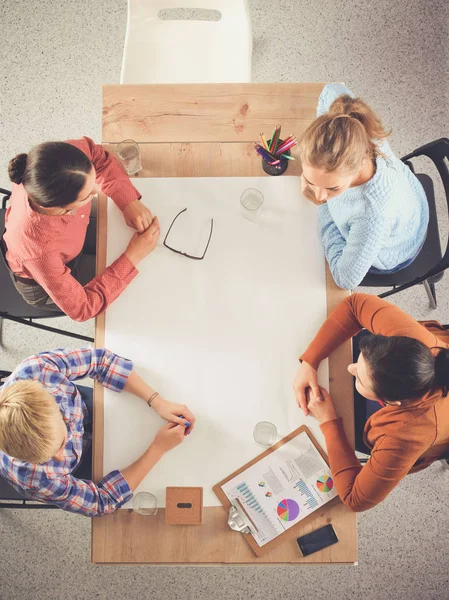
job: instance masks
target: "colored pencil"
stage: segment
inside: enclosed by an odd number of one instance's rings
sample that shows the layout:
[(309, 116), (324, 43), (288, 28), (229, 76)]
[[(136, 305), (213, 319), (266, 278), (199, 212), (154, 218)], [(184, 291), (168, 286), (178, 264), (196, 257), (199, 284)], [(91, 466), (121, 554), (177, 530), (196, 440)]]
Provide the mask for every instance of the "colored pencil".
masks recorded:
[(268, 164), (272, 165), (274, 164), (278, 164), (280, 161), (274, 157), (263, 148), (260, 146), (255, 146), (256, 151)]
[(281, 125), (275, 127), (275, 129), (269, 141), (265, 137), (264, 133), (260, 133), (259, 138), (261, 143), (254, 143), (254, 147), (256, 151), (268, 165), (273, 166), (277, 168), (281, 168), (281, 159), (292, 160), (296, 159), (285, 153), (297, 144), (297, 140), (294, 135), (290, 135), (280, 143), (281, 129)]
[(262, 148), (268, 151), (269, 151), (268, 147), (266, 146), (264, 141), (262, 133), (261, 135), (260, 133), (259, 137), (261, 145)]
[(270, 151), (271, 153), (275, 153), (277, 148), (277, 144), (278, 144), (280, 138), (281, 128), (280, 126), (277, 126), (273, 134), (271, 141), (270, 147)]
[(292, 147), (296, 145), (296, 140), (291, 140), (287, 142), (284, 142), (277, 150), (276, 154), (281, 154)]
[(266, 149), (266, 150), (270, 151), (270, 149), (268, 145), (267, 141), (263, 133), (261, 134), (264, 144), (264, 145)]
[(282, 145), (288, 144), (295, 140), (296, 143), (296, 138), (293, 136), (288, 136), (282, 143), (279, 147), (282, 147)]

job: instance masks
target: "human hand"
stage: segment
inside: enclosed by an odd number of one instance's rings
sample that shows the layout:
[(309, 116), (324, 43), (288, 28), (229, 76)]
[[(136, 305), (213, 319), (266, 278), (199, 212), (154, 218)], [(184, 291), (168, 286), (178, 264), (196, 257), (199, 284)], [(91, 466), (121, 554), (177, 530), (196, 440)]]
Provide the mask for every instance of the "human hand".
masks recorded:
[(323, 401), (318, 401), (308, 390), (308, 408), (311, 414), (322, 424), (322, 423), (336, 419), (337, 415), (335, 409), (331, 396), (326, 389), (320, 386), (319, 388)]
[(141, 201), (136, 199), (129, 204), (127, 206), (123, 211), (123, 215), (127, 225), (135, 229), (141, 234), (149, 228), (153, 221), (153, 216), (151, 212)]
[(159, 395), (151, 402), (151, 407), (154, 408), (159, 416), (169, 422), (177, 424), (181, 424), (185, 426), (185, 435), (187, 435), (194, 429), (195, 417), (190, 411), (187, 406), (170, 402)]
[(156, 449), (158, 453), (163, 454), (177, 446), (183, 442), (185, 435), (185, 429), (184, 425), (172, 423), (166, 423), (157, 433), (151, 445)]
[(312, 201), (315, 205), (319, 206), (325, 203), (326, 201), (317, 201), (314, 193), (310, 188), (306, 181), (305, 180), (303, 175), (302, 174), (300, 178), (301, 184), (301, 191), (305, 198), (306, 198)]
[(142, 233), (135, 233), (131, 239), (125, 252), (125, 254), (133, 264), (135, 266), (150, 253), (154, 250), (160, 235), (160, 226), (158, 218), (154, 217), (153, 221), (149, 228)]
[(296, 400), (298, 407), (302, 409), (306, 417), (308, 413), (307, 397), (306, 393), (308, 388), (310, 388), (312, 395), (320, 400), (321, 397), (319, 385), (318, 386), (317, 370), (315, 369), (305, 361), (302, 361), (300, 368), (295, 378), (293, 385)]

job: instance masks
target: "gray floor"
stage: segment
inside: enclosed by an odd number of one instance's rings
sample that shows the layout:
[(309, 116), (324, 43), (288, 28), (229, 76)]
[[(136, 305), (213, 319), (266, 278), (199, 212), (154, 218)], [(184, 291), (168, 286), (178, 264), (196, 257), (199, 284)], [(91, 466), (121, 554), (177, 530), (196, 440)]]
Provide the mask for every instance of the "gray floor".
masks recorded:
[[(187, 599), (294, 598), (302, 597), (375, 600), (448, 600), (449, 473), (437, 463), (423, 473), (407, 477), (380, 506), (359, 516), (359, 567), (261, 568), (250, 567), (188, 568), (94, 566), (89, 564), (90, 520), (57, 511), (2, 511), (0, 515), (0, 599), (123, 598)], [(401, 155), (428, 141), (448, 135), (449, 97), (449, 5), (445, 0), (373, 3), (368, 0), (307, 2), (303, 0), (251, 0), (254, 37), (254, 81), (345, 81), (354, 92), (368, 100), (393, 130), (392, 147)], [(1, 0), (2, 28), (1, 77), (2, 81), (0, 166), (4, 174), (0, 186), (7, 186), (6, 166), (10, 157), (41, 141), (86, 135), (101, 140), (101, 83), (118, 83), (126, 18), (125, 0), (68, 1), (46, 0)], [(31, 332), (16, 324), (4, 324), (0, 368), (11, 368), (30, 353), (48, 348), (77, 345), (57, 335)], [(396, 296), (394, 301), (417, 318), (435, 318), (449, 323), (448, 275), (438, 286), (439, 308), (430, 312), (422, 287)], [(94, 323), (74, 324), (61, 318), (59, 325), (92, 335)], [(448, 228), (442, 203), (440, 207), (443, 236)], [(284, 40), (286, 52), (282, 52), (283, 43), (271, 44), (271, 39)]]

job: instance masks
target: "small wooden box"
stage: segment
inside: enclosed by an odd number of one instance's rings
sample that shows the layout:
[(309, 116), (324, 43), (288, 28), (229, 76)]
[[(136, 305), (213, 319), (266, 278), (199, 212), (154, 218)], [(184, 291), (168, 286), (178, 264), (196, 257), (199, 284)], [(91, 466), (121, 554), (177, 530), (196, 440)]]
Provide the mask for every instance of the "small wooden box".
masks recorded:
[(166, 524), (177, 525), (193, 525), (202, 524), (203, 502), (203, 487), (166, 487), (166, 497), (165, 520)]

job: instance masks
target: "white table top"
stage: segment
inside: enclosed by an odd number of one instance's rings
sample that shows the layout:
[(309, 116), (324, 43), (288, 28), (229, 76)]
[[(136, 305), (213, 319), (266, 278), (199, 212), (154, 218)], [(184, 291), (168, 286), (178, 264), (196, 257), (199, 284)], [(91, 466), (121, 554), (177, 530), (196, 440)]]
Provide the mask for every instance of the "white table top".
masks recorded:
[[(119, 354), (133, 359), (136, 371), (168, 400), (187, 404), (197, 418), (196, 427), (181, 445), (165, 455), (145, 479), (137, 491), (150, 491), (158, 497), (158, 506), (165, 507), (165, 486), (204, 486), (204, 506), (220, 505), (212, 490), (212, 486), (264, 450), (254, 442), (252, 433), (256, 422), (265, 420), (273, 422), (281, 436), (306, 423), (325, 450), (324, 438), (316, 421), (310, 417), (305, 418), (295, 404), (292, 383), (298, 367), (297, 359), (326, 317), (325, 257), (319, 241), (316, 207), (301, 197), (299, 177), (284, 176), (279, 178), (197, 178), (141, 179), (138, 184), (144, 201), (161, 222), (161, 239), (155, 251), (138, 266), (140, 273), (106, 313), (105, 346)], [(104, 389), (104, 472), (125, 467), (142, 454), (163, 422), (140, 400), (125, 393), (118, 394)], [(204, 261), (194, 261), (170, 251), (161, 244), (170, 223), (179, 211), (187, 207), (186, 219), (176, 231), (174, 239), (180, 250), (189, 251), (193, 240), (202, 242), (213, 217), (214, 227), (210, 245)], [(116, 206), (108, 201), (107, 265), (119, 256), (132, 234)], [(263, 193), (265, 199), (258, 223), (243, 219), (239, 197), (246, 188), (256, 188)], [(328, 386), (327, 360), (320, 373), (320, 382)]]

